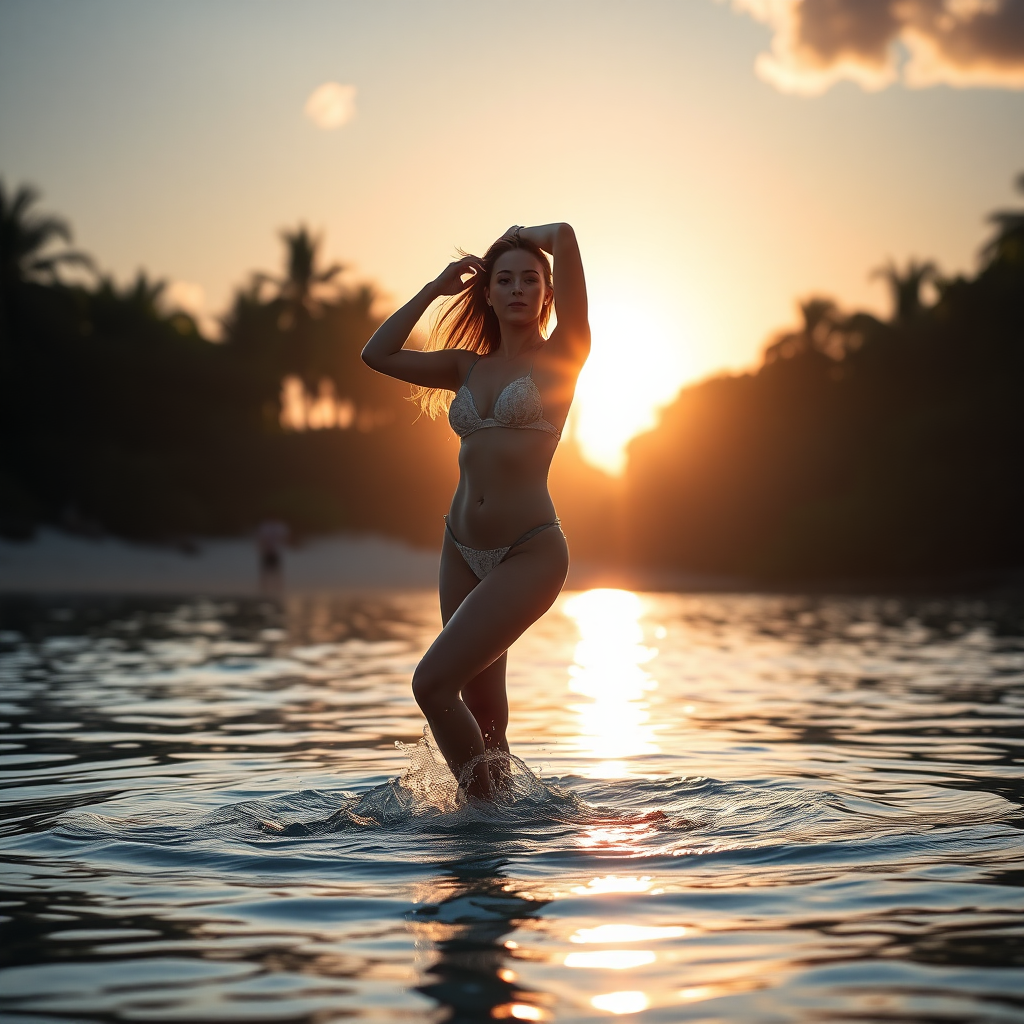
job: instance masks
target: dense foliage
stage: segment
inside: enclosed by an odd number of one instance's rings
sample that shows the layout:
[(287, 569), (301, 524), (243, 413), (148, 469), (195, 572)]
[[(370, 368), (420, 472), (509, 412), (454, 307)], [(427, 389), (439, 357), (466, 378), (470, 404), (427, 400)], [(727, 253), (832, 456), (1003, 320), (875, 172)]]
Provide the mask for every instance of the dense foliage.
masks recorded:
[[(942, 576), (999, 572), (1024, 562), (1024, 211), (994, 214), (997, 230), (976, 276), (943, 280), (931, 264), (913, 262), (902, 272), (891, 265), (882, 271), (892, 287), (894, 312), (888, 323), (864, 313), (843, 314), (832, 302), (818, 298), (803, 304), (804, 325), (774, 341), (757, 374), (717, 378), (686, 389), (664, 413), (659, 428), (632, 443), (626, 485), (630, 554), (641, 563), (778, 580)], [(922, 302), (922, 285), (930, 279), (936, 294), (932, 305)]]
[[(0, 329), (0, 528), (7, 537), (26, 537), (41, 522), (140, 539), (184, 541), (191, 536), (239, 533), (268, 517), (286, 518), (297, 533), (343, 529), (378, 529), (425, 542), (433, 538), (451, 487), (452, 468), (435, 432), (418, 424), (401, 388), (365, 370), (358, 352), (377, 324), (371, 288), (331, 286), (338, 268), (322, 272), (316, 268), (316, 243), (303, 228), (286, 236), (289, 272), (279, 282), (261, 275), (238, 293), (218, 344), (201, 337), (193, 318), (162, 303), (163, 286), (140, 276), (124, 290), (104, 278), (89, 286), (61, 284), (52, 267), (33, 265), (54, 232), (41, 238), (23, 190), (12, 199), (2, 193), (4, 268)], [(282, 381), (291, 375), (310, 401), (327, 385), (348, 413), (347, 429), (285, 431), (279, 418)], [(406, 514), (409, 507), (437, 512), (432, 524)], [(35, 249), (22, 240), (26, 234), (37, 238)]]
[[(66, 223), (34, 213), (35, 193), (23, 188), (12, 195), (0, 188), (0, 535), (27, 539), (39, 524), (162, 542), (245, 532), (267, 517), (285, 518), (297, 534), (344, 529), (375, 530), (423, 544), (435, 543), (456, 475), (456, 446), (447, 425), (418, 420), (401, 386), (365, 369), (358, 352), (378, 323), (372, 287), (346, 284), (340, 267), (320, 268), (317, 241), (303, 228), (285, 234), (286, 271), (279, 279), (260, 273), (238, 291), (217, 343), (202, 337), (194, 319), (165, 300), (164, 285), (140, 275), (126, 288), (96, 275), (87, 256), (55, 245), (71, 241)], [(885, 268), (895, 301), (888, 323), (817, 298), (803, 304), (803, 327), (776, 338), (756, 374), (716, 378), (683, 390), (653, 431), (633, 441), (625, 480), (616, 483), (582, 463), (575, 445), (562, 444), (553, 468), (553, 492), (577, 556), (673, 569), (782, 580), (915, 576), (1000, 570), (1024, 564), (1022, 470), (1024, 463), (1024, 213), (1004, 212), (976, 276), (944, 280), (928, 262)], [(59, 273), (68, 264), (86, 268), (87, 283), (65, 284)], [(925, 282), (935, 289), (932, 304), (921, 301)]]

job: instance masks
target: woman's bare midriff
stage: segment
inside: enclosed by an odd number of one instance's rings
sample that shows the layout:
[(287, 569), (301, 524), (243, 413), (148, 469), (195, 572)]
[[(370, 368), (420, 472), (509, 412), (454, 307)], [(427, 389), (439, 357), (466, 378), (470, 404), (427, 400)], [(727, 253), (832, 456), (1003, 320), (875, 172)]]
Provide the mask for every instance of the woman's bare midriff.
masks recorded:
[(460, 479), (449, 511), (449, 523), (455, 535), (462, 543), (483, 549), (496, 548), (510, 544), (534, 527), (554, 520), (557, 516), (547, 488), (548, 469), (557, 443), (556, 437), (544, 431), (501, 427), (492, 427), (475, 431), (462, 442), (459, 455)]

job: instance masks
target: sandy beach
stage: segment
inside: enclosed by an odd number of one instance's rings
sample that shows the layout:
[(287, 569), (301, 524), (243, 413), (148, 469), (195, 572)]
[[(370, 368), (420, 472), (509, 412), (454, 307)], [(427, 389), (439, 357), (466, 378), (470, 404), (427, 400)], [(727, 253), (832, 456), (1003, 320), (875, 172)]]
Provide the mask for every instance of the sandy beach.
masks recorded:
[[(193, 594), (248, 595), (276, 589), (261, 581), (255, 544), (251, 538), (199, 540), (189, 552), (169, 546), (135, 544), (114, 538), (93, 539), (44, 528), (32, 541), (22, 543), (0, 540), (0, 593)], [(438, 553), (372, 534), (352, 534), (318, 538), (287, 549), (283, 559), (282, 587), (291, 593), (403, 588), (432, 588), (436, 587)], [(649, 590), (728, 589), (726, 579), (674, 573), (629, 572), (576, 560), (571, 564), (566, 586), (570, 589), (610, 586)]]

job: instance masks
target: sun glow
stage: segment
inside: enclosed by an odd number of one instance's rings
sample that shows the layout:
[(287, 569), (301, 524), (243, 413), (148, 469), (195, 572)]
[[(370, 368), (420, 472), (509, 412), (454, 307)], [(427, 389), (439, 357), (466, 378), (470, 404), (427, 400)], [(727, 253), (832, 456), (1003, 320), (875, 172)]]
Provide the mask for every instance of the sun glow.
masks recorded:
[(593, 997), (590, 1004), (595, 1008), (618, 1015), (638, 1013), (644, 1010), (651, 1004), (644, 991), (618, 991)]
[[(629, 774), (626, 759), (659, 752), (650, 718), (647, 695), (659, 685), (643, 667), (657, 655), (657, 651), (642, 645), (643, 631), (639, 621), (642, 611), (641, 598), (629, 591), (609, 589), (595, 589), (574, 596), (565, 603), (564, 613), (576, 622), (581, 638), (575, 649), (574, 664), (570, 666), (569, 691), (589, 699), (586, 703), (570, 705), (579, 717), (578, 743), (581, 749), (598, 762), (590, 771), (596, 777), (619, 777)], [(621, 841), (627, 837), (622, 834), (614, 837)]]
[(589, 928), (579, 928), (570, 938), (571, 943), (624, 943), (681, 937), (686, 934), (687, 928), (680, 926), (648, 926), (625, 924), (606, 924)]
[(609, 473), (619, 476), (625, 467), (627, 443), (636, 435), (653, 427), (656, 423), (658, 409), (672, 400), (686, 376), (686, 351), (680, 337), (680, 330), (649, 305), (637, 301), (631, 304), (592, 304), (590, 318), (593, 339), (590, 357), (579, 378), (572, 420), (573, 435), (578, 441), (585, 459)]
[(492, 1009), (491, 1016), (497, 1019), (510, 1019), (533, 1021), (543, 1021), (548, 1019), (550, 1015), (542, 1008), (531, 1004), (519, 1003), (497, 1005)]
[(656, 960), (656, 955), (653, 951), (631, 950), (594, 950), (596, 951), (574, 952), (566, 955), (564, 962), (565, 966), (577, 968), (615, 970), (632, 969), (652, 963)]
[(627, 894), (646, 893), (659, 894), (662, 890), (653, 890), (654, 882), (652, 876), (625, 876), (609, 875), (594, 878), (589, 881), (586, 886), (574, 886), (571, 891), (575, 894), (582, 895)]

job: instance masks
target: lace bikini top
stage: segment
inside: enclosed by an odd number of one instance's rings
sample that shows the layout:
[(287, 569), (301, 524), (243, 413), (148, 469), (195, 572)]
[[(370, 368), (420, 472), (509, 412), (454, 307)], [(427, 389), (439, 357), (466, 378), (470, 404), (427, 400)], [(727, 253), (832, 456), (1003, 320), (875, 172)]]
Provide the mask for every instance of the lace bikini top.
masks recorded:
[(560, 439), (561, 431), (543, 417), (543, 406), (540, 392), (532, 377), (532, 368), (527, 375), (515, 379), (505, 386), (495, 401), (492, 417), (484, 419), (480, 414), (467, 383), (477, 362), (474, 362), (463, 384), (453, 400), (449, 409), (449, 422), (454, 431), (463, 439), (478, 430), (491, 427), (543, 430)]

